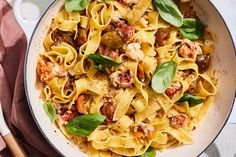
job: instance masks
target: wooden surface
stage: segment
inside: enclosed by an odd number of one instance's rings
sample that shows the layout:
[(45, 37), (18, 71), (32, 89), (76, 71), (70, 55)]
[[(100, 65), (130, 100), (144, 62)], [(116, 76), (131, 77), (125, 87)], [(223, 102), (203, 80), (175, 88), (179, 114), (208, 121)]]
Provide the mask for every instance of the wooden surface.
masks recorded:
[(17, 157), (27, 157), (27, 155), (23, 149), (18, 143), (12, 134), (11, 133), (3, 137), (8, 147), (11, 151), (14, 156)]

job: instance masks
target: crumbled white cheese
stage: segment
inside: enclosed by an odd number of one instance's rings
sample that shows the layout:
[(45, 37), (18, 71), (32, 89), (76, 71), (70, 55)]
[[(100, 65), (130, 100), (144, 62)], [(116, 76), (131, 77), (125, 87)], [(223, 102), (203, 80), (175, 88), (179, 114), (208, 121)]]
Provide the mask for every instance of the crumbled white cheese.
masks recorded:
[(186, 58), (190, 58), (196, 60), (196, 58), (197, 54), (201, 51), (198, 49), (201, 49), (200, 46), (199, 46), (193, 42), (187, 39), (185, 39), (184, 38), (183, 43), (179, 48), (179, 52), (178, 53), (181, 57)]
[(172, 85), (171, 86), (176, 89), (179, 89), (183, 86), (182, 85), (179, 81), (177, 82), (172, 83)]
[(147, 26), (149, 23), (150, 22), (146, 19), (144, 19), (144, 22)]
[(55, 64), (52, 71), (53, 74), (59, 76), (67, 76), (68, 75), (68, 71), (64, 69), (63, 65)]
[(119, 11), (115, 11), (113, 14), (112, 19), (112, 21), (116, 22), (120, 22), (120, 18), (121, 20), (123, 18)]
[(136, 60), (141, 60), (144, 56), (142, 49), (141, 51), (141, 47), (140, 43), (135, 42), (137, 43), (132, 43), (128, 44), (126, 49), (125, 52), (126, 56), (131, 59)]
[(143, 18), (140, 18), (140, 22), (146, 25), (150, 24), (149, 23), (149, 21), (145, 18), (141, 17)]
[(141, 128), (144, 133), (144, 134), (148, 134), (150, 132), (154, 131), (154, 127), (152, 125), (145, 123), (141, 122), (139, 125), (134, 128), (134, 132), (138, 132), (138, 128)]
[(125, 0), (124, 2), (127, 4), (136, 4), (140, 1), (138, 0)]
[(71, 76), (73, 76), (77, 73), (73, 70), (75, 69), (69, 69), (68, 72)]
[(69, 122), (67, 122), (60, 117), (62, 116), (58, 116), (58, 120), (57, 121), (58, 125), (65, 125)]
[(114, 72), (110, 75), (110, 79), (114, 87), (118, 87), (125, 88), (131, 86), (134, 82), (134, 77), (132, 73), (130, 73), (132, 72), (126, 69), (122, 70), (123, 69), (119, 69), (119, 70)]
[(119, 79), (119, 75), (123, 74), (122, 73), (121, 71), (115, 71), (117, 72), (113, 72), (110, 76), (110, 79), (114, 87), (117, 87), (120, 82)]

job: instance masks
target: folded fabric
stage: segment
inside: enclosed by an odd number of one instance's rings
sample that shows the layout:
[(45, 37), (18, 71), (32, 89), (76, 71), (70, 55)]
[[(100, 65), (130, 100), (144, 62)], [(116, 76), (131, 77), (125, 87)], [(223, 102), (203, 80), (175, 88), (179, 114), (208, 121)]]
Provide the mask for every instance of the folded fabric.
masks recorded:
[[(6, 121), (10, 129), (19, 142), (26, 151), (30, 157), (41, 157), (48, 156), (53, 157), (59, 156), (54, 150), (47, 142), (39, 131), (37, 127), (32, 118), (26, 99), (24, 90), (23, 73), (23, 67), (24, 57), (27, 45), (25, 36), (23, 32), (17, 23), (15, 19), (11, 8), (5, 0), (0, 0), (0, 99)], [(1, 150), (5, 146), (3, 142), (2, 138), (0, 138), (0, 156), (5, 157), (12, 156), (7, 149)]]
[(0, 151), (4, 149), (6, 146), (5, 142), (4, 141), (0, 135)]

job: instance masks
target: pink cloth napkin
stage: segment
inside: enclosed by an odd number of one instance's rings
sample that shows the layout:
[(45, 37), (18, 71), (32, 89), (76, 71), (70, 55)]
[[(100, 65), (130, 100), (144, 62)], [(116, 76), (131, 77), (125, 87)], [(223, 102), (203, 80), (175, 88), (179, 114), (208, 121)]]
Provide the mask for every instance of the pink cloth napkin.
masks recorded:
[[(8, 3), (4, 0), (0, 0), (0, 100), (2, 104), (2, 108), (7, 123), (10, 129), (19, 142), (26, 151), (30, 157), (42, 157), (46, 156), (55, 157), (59, 156), (54, 150), (47, 142), (39, 131), (35, 123), (34, 122), (29, 109), (27, 103), (24, 90), (23, 73), (23, 65), (24, 57), (26, 49), (26, 40), (25, 36), (23, 32), (17, 23), (14, 17), (13, 13)], [(5, 157), (10, 157), (11, 155), (8, 149), (1, 150), (6, 146), (1, 137), (0, 138), (0, 156)]]
[(6, 146), (6, 145), (1, 136), (0, 137), (0, 151), (4, 149)]

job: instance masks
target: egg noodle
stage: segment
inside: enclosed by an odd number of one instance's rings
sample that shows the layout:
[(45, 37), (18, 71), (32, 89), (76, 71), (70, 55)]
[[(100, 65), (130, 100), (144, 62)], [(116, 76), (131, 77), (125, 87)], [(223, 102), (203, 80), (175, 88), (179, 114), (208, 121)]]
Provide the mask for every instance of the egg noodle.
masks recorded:
[[(177, 28), (170, 25), (162, 19), (154, 8), (151, 0), (124, 0), (114, 1), (92, 0), (84, 11), (78, 12), (68, 12), (64, 7), (53, 19), (50, 28), (44, 41), (45, 50), (40, 54), (37, 67), (38, 81), (43, 84), (41, 99), (52, 104), (56, 111), (56, 123), (58, 127), (66, 137), (77, 145), (86, 144), (88, 156), (109, 156), (116, 154), (123, 156), (136, 156), (144, 154), (150, 146), (160, 151), (172, 146), (193, 142), (192, 133), (200, 124), (212, 103), (216, 90), (216, 82), (209, 69), (200, 73), (197, 61), (197, 56), (207, 54), (211, 56), (214, 50), (214, 34), (206, 28), (204, 37), (197, 40), (191, 40), (184, 38)], [(66, 128), (69, 121), (78, 115), (99, 114), (106, 116), (106, 120), (102, 123), (88, 136), (81, 136), (69, 133)], [(162, 93), (156, 92), (151, 85), (151, 81), (159, 65), (172, 60), (176, 63), (176, 72), (170, 86)], [(95, 65), (96, 61), (87, 57), (92, 54), (97, 54), (118, 64), (114, 66), (106, 66), (105, 63)], [(204, 100), (192, 107), (189, 101), (179, 101), (187, 93)]]

